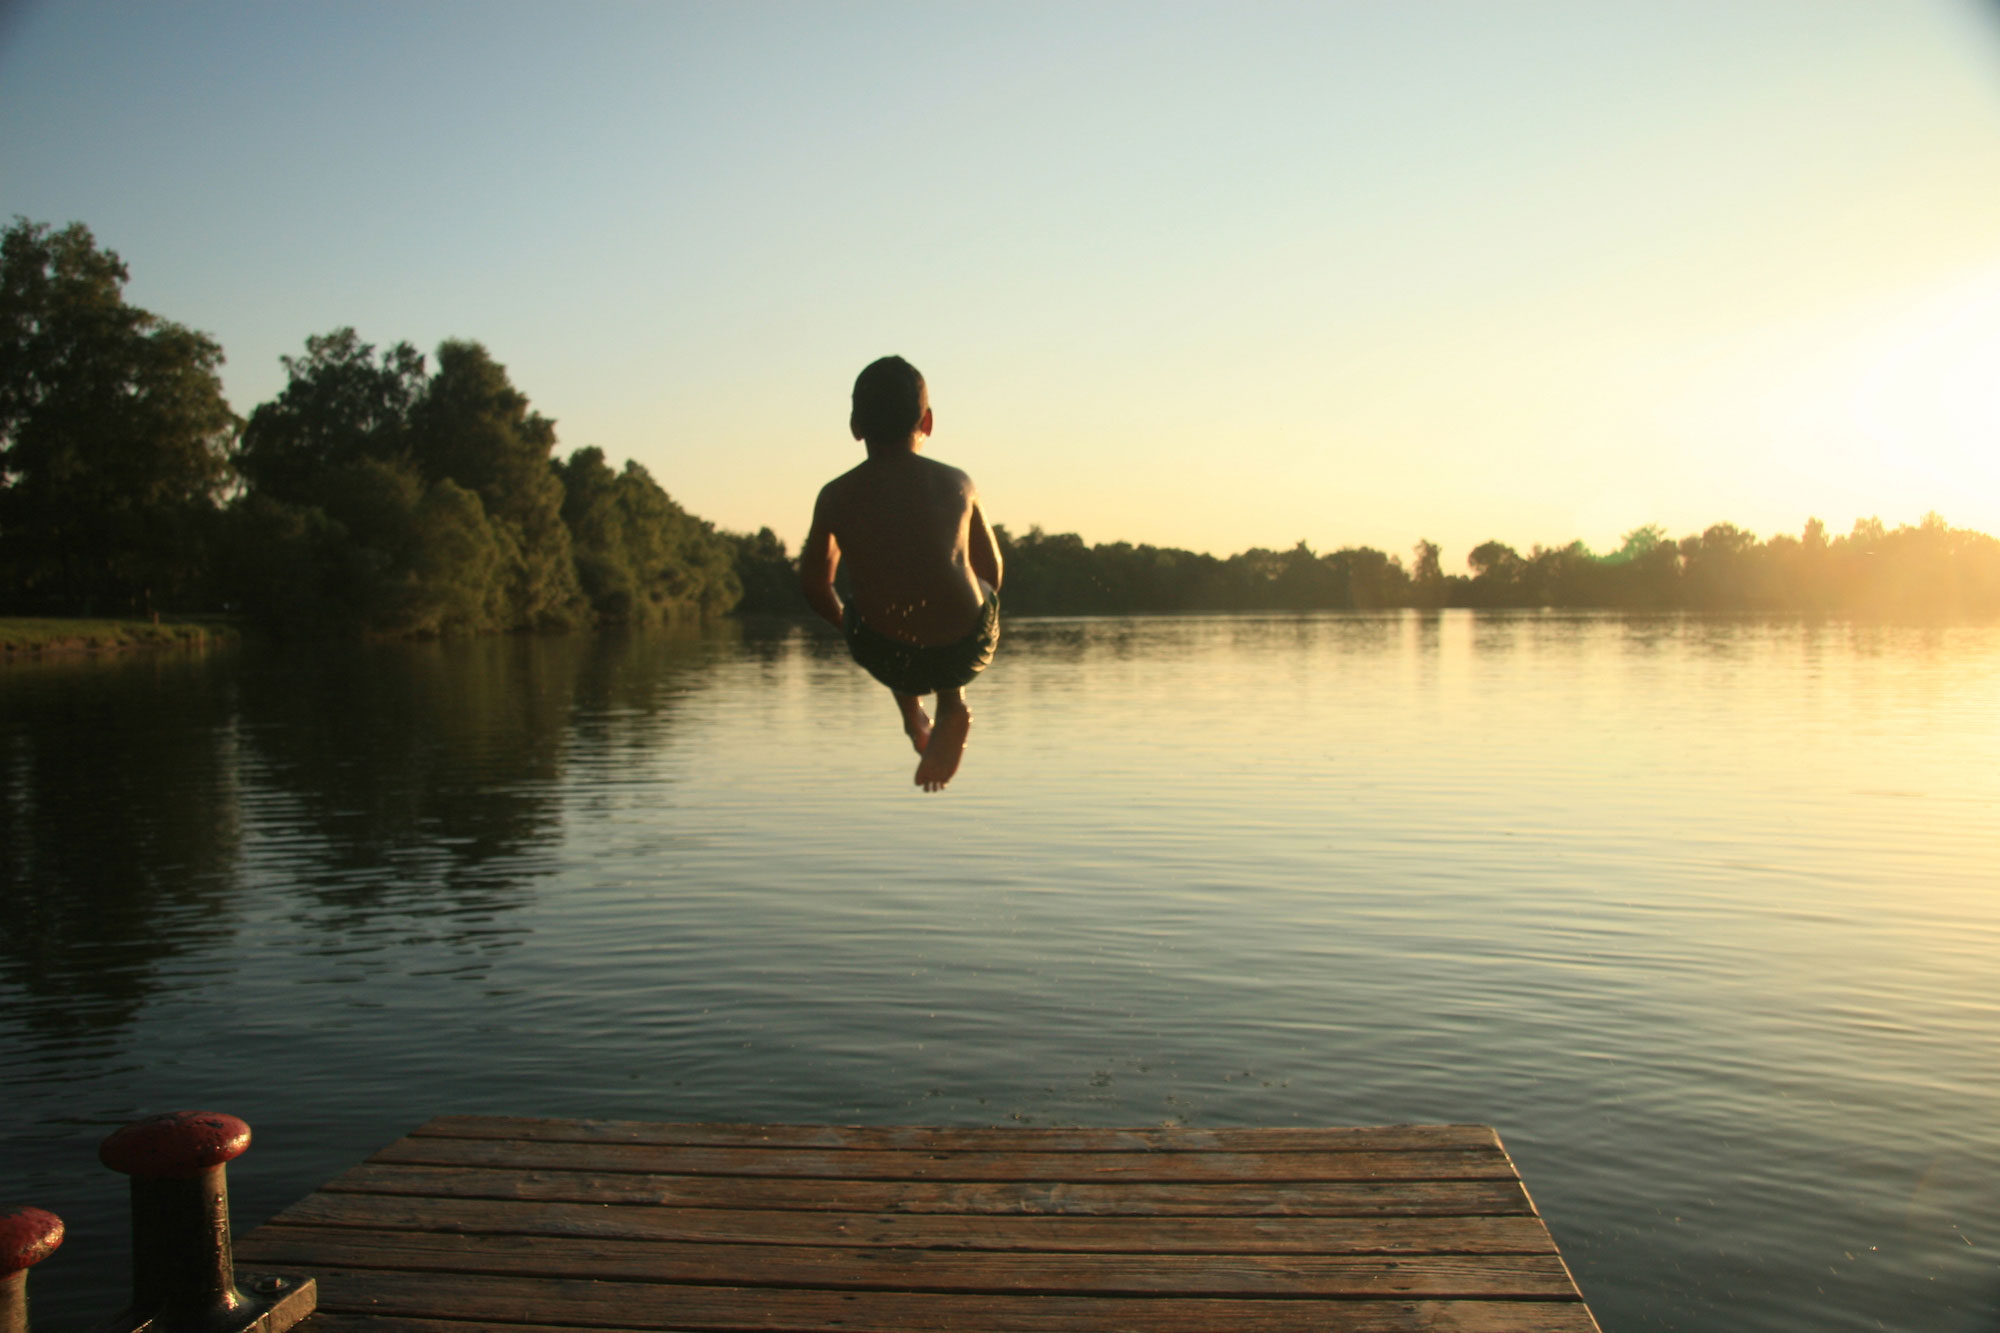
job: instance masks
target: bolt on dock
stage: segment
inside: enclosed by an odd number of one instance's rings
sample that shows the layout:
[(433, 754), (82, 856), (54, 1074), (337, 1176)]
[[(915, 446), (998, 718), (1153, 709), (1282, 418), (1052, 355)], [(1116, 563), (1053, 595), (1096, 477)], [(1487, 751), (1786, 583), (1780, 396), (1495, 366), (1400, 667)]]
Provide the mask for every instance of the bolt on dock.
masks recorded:
[(1057, 1330), (1239, 1331), (1452, 1329), (1464, 1333), (1595, 1333), (1596, 1324), (1494, 1129), (1471, 1125), (1362, 1128), (1090, 1129), (722, 1125), (442, 1115), (348, 1171), (237, 1242), (242, 1260), (314, 1275), (320, 1304), (301, 1333), (457, 1333), (502, 1326), (515, 1333), (567, 1330), (980, 1330), (990, 1333), (1053, 1333)]

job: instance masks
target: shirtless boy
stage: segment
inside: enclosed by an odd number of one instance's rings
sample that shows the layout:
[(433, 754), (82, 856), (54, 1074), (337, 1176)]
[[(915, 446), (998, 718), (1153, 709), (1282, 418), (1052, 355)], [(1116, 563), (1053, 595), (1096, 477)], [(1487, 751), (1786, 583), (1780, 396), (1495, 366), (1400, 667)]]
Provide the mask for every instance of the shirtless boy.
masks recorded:
[[(866, 446), (868, 458), (821, 489), (800, 560), (802, 588), (814, 611), (844, 633), (854, 659), (891, 690), (910, 739), (921, 757), (913, 782), (928, 792), (940, 791), (958, 771), (972, 722), (962, 690), (990, 661), (999, 637), (1000, 556), (967, 474), (920, 454), (934, 424), (923, 376), (904, 359), (891, 356), (868, 365), (855, 381), (850, 429)], [(851, 600), (844, 606), (834, 587), (835, 572), (844, 558), (850, 570)], [(936, 694), (936, 725), (925, 713), (919, 696)]]

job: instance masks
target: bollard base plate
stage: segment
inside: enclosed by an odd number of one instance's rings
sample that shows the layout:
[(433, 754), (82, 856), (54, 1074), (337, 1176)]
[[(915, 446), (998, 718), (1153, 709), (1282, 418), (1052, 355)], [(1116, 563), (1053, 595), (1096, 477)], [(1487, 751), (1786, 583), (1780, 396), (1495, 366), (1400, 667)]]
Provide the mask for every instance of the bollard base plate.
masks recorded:
[(234, 1310), (189, 1322), (153, 1316), (136, 1318), (129, 1312), (100, 1327), (95, 1333), (285, 1333), (317, 1309), (316, 1279), (295, 1274), (237, 1273), (235, 1283), (245, 1302)]
[(283, 1333), (313, 1313), (317, 1307), (316, 1279), (293, 1274), (258, 1274), (238, 1275), (238, 1287), (253, 1300), (264, 1303), (264, 1311), (239, 1329), (232, 1328), (228, 1333)]

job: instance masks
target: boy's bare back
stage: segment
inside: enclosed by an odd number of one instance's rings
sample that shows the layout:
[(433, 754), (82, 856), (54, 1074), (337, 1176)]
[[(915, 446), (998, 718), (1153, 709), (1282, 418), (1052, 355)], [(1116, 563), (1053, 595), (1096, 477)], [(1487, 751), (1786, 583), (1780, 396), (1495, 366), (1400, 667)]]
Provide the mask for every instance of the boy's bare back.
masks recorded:
[(854, 608), (864, 623), (883, 634), (917, 644), (934, 645), (957, 641), (974, 626), (991, 591), (991, 577), (982, 580), (975, 564), (995, 564), (973, 556), (994, 550), (972, 481), (964, 472), (911, 451), (877, 454), (827, 484), (820, 492), (807, 551), (817, 550), (829, 536), (839, 559), (848, 565)]

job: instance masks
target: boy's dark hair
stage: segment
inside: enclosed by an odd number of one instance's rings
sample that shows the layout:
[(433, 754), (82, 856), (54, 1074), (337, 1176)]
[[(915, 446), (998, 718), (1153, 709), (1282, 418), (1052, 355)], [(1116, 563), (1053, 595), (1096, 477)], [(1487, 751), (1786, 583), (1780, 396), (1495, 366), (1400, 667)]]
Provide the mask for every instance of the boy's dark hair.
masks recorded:
[(850, 424), (853, 435), (871, 444), (902, 444), (916, 430), (928, 406), (927, 389), (922, 373), (900, 356), (886, 356), (866, 366), (855, 380)]

